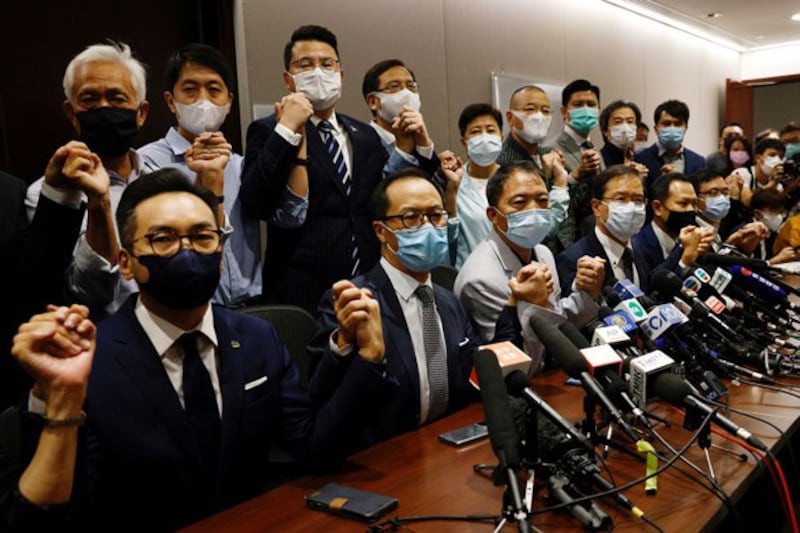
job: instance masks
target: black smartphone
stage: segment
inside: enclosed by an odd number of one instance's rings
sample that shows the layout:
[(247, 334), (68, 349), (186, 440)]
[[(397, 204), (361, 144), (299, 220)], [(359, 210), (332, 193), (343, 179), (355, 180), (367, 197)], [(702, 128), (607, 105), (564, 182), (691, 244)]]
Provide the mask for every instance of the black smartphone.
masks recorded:
[(488, 428), (485, 422), (482, 421), (447, 432), (441, 434), (437, 437), (444, 443), (454, 446), (459, 446), (488, 437)]

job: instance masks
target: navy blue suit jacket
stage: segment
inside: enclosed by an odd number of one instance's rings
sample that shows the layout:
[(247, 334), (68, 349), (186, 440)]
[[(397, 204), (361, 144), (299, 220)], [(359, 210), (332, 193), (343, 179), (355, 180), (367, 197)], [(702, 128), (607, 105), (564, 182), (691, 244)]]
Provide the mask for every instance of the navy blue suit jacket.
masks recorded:
[[(413, 345), (396, 292), (380, 263), (366, 274), (352, 280), (357, 286), (369, 288), (380, 305), (388, 373), (400, 383), (395, 393), (382, 407), (380, 414), (363, 432), (358, 446), (365, 447), (402, 432), (419, 427), (420, 405), (420, 383)], [(435, 300), (443, 329), (447, 352), (449, 396), (448, 412), (453, 412), (479, 396), (468, 382), (473, 363), (473, 354), (481, 342), (455, 295), (443, 288), (434, 285)], [(322, 299), (319, 306), (317, 334), (309, 347), (313, 372), (309, 388), (312, 397), (323, 401), (342, 385), (342, 378), (348, 371), (348, 367), (360, 362), (356, 355), (341, 358), (330, 351), (329, 342), (331, 334), (338, 325), (333, 309), (332, 297), (329, 290)]]
[[(593, 230), (558, 255), (557, 260), (558, 273), (563, 297), (571, 292), (572, 284), (576, 275), (576, 264), (579, 258), (585, 255), (592, 257), (597, 256), (606, 260), (603, 286), (609, 285), (613, 286), (618, 280), (615, 276), (606, 252)], [(648, 287), (650, 272), (644, 262), (633, 247), (634, 266), (638, 274), (640, 287), (644, 288)]]
[[(665, 268), (671, 271), (680, 273), (679, 263), (683, 250), (680, 245), (676, 245), (667, 258), (664, 258), (661, 246), (653, 229), (651, 223), (647, 223), (640, 232), (632, 237), (631, 242), (634, 253), (634, 257), (643, 264), (646, 270), (651, 273), (658, 268)], [(649, 288), (649, 284), (641, 287), (646, 292)]]
[(222, 308), (213, 307), (214, 326), (218, 337), (219, 380), (222, 396), (221, 446), (215, 493), (209, 506), (197, 505), (210, 499), (198, 492), (199, 450), (190, 437), (189, 422), (163, 365), (134, 314), (136, 296), (132, 296), (117, 313), (101, 323), (98, 329), (98, 344), (87, 395), (89, 460), (94, 517), (105, 530), (151, 531), (178, 528), (263, 491), (267, 473), (270, 444), (277, 439), (302, 459), (312, 459), (317, 463), (339, 462), (352, 445), (351, 439), (374, 413), (393, 386), (372, 368), (364, 367), (353, 368), (329, 403), (315, 410), (302, 386), (298, 369), (273, 327), (263, 320)]
[[(649, 172), (645, 184), (645, 191), (648, 192), (650, 187), (655, 179), (661, 175), (661, 169), (665, 163), (664, 158), (658, 155), (659, 150), (658, 143), (636, 153), (634, 157), (635, 161), (647, 166)], [(684, 147), (683, 152), (685, 162), (684, 175), (690, 175), (705, 170), (705, 160), (703, 156)]]
[[(360, 268), (363, 273), (379, 260), (379, 244), (371, 227), (371, 218), (368, 213), (368, 200), (376, 184), (381, 180), (387, 154), (373, 128), (342, 114), (336, 114), (337, 119), (346, 131), (352, 145), (351, 192), (348, 196), (318, 132), (309, 120), (306, 126), (309, 189), (307, 218), (301, 227), (288, 229), (268, 223), (268, 241), (263, 270), (263, 292), (266, 302), (297, 304), (313, 313), (321, 295), (337, 280), (351, 277), (352, 237), (356, 240), (360, 255)], [(289, 174), (298, 150), (275, 132), (276, 120), (273, 116), (255, 121), (248, 127), (241, 191), (243, 208), (248, 216), (269, 220), (284, 194)]]

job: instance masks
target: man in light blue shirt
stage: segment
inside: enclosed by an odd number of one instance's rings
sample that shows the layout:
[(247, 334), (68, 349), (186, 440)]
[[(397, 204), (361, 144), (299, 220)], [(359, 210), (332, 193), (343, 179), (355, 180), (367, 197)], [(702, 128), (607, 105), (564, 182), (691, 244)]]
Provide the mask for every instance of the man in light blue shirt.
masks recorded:
[[(168, 106), (177, 119), (179, 125), (170, 128), (165, 137), (142, 147), (138, 151), (146, 166), (152, 170), (168, 167), (179, 169), (194, 181), (197, 169), (212, 170), (207, 158), (213, 154), (223, 156), (230, 154), (223, 175), (204, 183), (218, 196), (227, 216), (227, 225), (234, 230), (229, 235), (225, 246), (222, 278), (214, 298), (215, 302), (230, 306), (241, 306), (260, 298), (262, 288), (260, 234), (258, 220), (244, 216), (241, 206), (240, 197), (241, 171), (244, 157), (230, 151), (230, 147), (219, 129), (229, 112), (233, 100), (234, 74), (228, 60), (215, 48), (201, 44), (189, 44), (180, 48), (170, 56), (165, 69), (165, 98)], [(207, 155), (196, 157), (195, 152), (201, 145)]]

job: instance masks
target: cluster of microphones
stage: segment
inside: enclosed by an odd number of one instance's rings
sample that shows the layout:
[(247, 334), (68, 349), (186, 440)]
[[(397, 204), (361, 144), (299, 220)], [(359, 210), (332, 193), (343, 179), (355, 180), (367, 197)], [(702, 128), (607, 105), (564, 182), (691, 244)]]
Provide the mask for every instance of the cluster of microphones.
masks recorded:
[[(518, 523), (521, 531), (530, 531), (531, 487), (522, 488), (518, 475), (526, 464), (537, 464), (537, 475), (544, 472), (552, 502), (561, 503), (590, 530), (608, 529), (612, 521), (597, 504), (585, 497), (589, 486), (608, 494), (638, 518), (648, 518), (600, 474), (595, 450), (601, 428), (592, 426), (591, 408), (601, 411), (609, 428), (618, 428), (619, 438), (637, 442), (658, 417), (647, 412), (647, 403), (658, 398), (686, 411), (687, 427), (690, 414), (704, 418), (756, 449), (767, 450), (763, 443), (744, 428), (720, 413), (714, 404), (724, 400), (728, 390), (722, 379), (735, 378), (746, 383), (775, 383), (774, 376), (800, 371), (796, 350), (800, 345), (800, 310), (787, 296), (800, 292), (784, 282), (766, 262), (735, 256), (708, 254), (679, 273), (660, 269), (652, 273), (651, 290), (647, 295), (627, 279), (606, 288), (599, 318), (580, 330), (568, 322), (558, 326), (538, 317), (531, 318), (531, 326), (551, 361), (585, 389), (586, 419), (581, 427), (569, 422), (533, 390), (528, 376), (518, 370), (504, 371), (491, 351), (482, 350), (474, 357), (492, 446), (499, 460), (494, 479), (507, 485), (504, 516)], [(509, 396), (526, 399), (528, 414), (522, 425), (510, 406)]]

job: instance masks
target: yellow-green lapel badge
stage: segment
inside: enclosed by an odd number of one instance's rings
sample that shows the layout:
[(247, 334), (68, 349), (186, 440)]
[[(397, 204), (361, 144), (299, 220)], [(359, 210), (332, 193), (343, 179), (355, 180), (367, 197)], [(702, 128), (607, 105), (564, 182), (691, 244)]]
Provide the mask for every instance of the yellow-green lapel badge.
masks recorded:
[(241, 346), (239, 342), (239, 341), (234, 340), (232, 341), (231, 342), (231, 347), (235, 349), (241, 348), (239, 347)]

